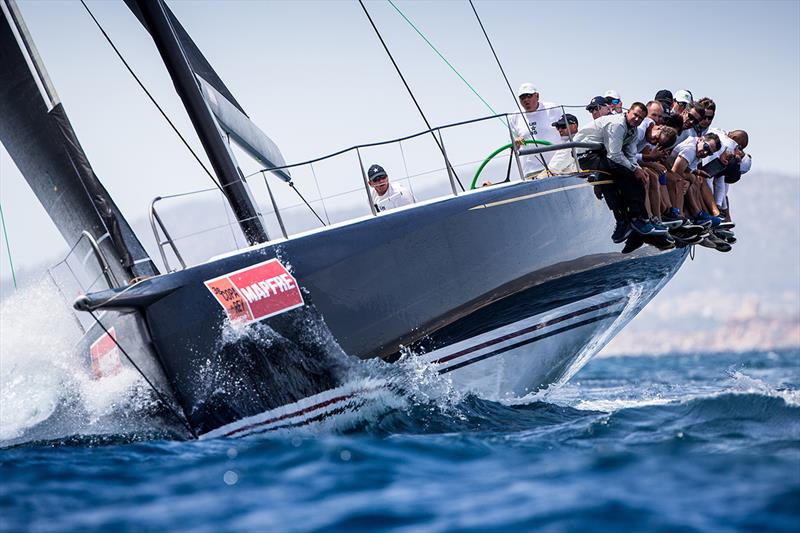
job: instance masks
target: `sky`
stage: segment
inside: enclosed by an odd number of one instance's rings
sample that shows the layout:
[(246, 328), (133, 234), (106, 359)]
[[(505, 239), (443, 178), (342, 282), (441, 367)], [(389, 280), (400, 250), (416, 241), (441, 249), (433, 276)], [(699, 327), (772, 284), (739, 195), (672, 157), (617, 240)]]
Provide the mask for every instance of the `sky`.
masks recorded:
[[(755, 172), (800, 176), (800, 112), (796, 102), (800, 93), (800, 2), (571, 2), (474, 2), (514, 90), (525, 81), (538, 86), (542, 100), (568, 105), (586, 105), (591, 97), (613, 88), (620, 92), (624, 104), (651, 99), (658, 89), (690, 89), (696, 97), (711, 96), (717, 103), (716, 127), (748, 130)], [(251, 118), (278, 144), (287, 162), (302, 161), (357, 144), (397, 138), (426, 128), (357, 2), (207, 1), (171, 1), (167, 2)], [(60, 98), (94, 169), (128, 219), (145, 218), (152, 197), (210, 187), (211, 182), (126, 71), (78, 1), (17, 0)], [(443, 62), (387, 1), (365, 3), (432, 125), (439, 125), (493, 114)], [(397, 2), (398, 6), (497, 113), (515, 111), (515, 105), (468, 2)], [(0, 197), (14, 265), (19, 270), (59, 257), (68, 250), (4, 149), (0, 149)], [(90, 1), (89, 6), (138, 75), (198, 152), (202, 151), (152, 42), (121, 1)], [(486, 124), (475, 137), (446, 139), (446, 147), (462, 160), (480, 160), (508, 140), (501, 124)], [(357, 166), (349, 177), (332, 167), (318, 176), (323, 197), (352, 187)], [(0, 276), (9, 278), (8, 247), (3, 239)], [(397, 159), (376, 151), (365, 155), (365, 164), (386, 159), (396, 166)], [(294, 202), (285, 190), (279, 191), (278, 202)], [(244, 172), (256, 171), (258, 166), (242, 159)], [(798, 202), (791, 197), (777, 202)]]

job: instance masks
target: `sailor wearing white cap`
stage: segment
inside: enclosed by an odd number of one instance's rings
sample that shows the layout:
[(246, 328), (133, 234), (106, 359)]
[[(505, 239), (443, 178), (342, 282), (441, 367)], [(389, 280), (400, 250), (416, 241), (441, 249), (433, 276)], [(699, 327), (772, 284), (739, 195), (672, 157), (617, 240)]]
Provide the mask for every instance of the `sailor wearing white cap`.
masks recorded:
[(673, 101), (671, 112), (673, 114), (680, 115), (690, 106), (694, 103), (693, 96), (691, 92), (687, 90), (683, 89), (676, 91), (674, 96)]
[(617, 114), (622, 113), (622, 101), (620, 95), (616, 90), (611, 89), (606, 91), (604, 95), (608, 104), (612, 107), (612, 114)]
[[(539, 90), (531, 83), (523, 83), (519, 88), (517, 93), (523, 114), (516, 113), (510, 117), (510, 126), (517, 145), (522, 145), (523, 141), (534, 139), (540, 141), (548, 141), (554, 145), (562, 141), (558, 130), (551, 125), (562, 117), (561, 107), (557, 104), (550, 102), (544, 102), (539, 100)], [(544, 169), (540, 156), (522, 156), (523, 172), (526, 177), (539, 172)], [(553, 154), (550, 152), (543, 155), (545, 161), (549, 161)]]

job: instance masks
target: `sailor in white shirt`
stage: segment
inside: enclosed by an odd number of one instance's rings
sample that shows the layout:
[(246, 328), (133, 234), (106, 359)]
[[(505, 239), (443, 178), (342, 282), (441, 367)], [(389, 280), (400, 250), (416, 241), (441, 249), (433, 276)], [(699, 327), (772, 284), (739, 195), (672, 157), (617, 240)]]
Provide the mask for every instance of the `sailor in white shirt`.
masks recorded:
[(411, 192), (400, 185), (390, 183), (386, 172), (380, 165), (374, 164), (368, 170), (368, 179), (371, 190), (371, 197), (376, 209), (380, 212), (411, 204), (417, 201)]
[[(700, 159), (710, 155), (719, 150), (721, 144), (720, 139), (716, 134), (710, 133), (702, 137), (692, 137), (688, 138), (674, 147), (672, 154), (675, 157), (671, 171), (683, 177), (690, 183), (685, 195), (685, 203), (687, 210), (687, 214), (694, 218), (709, 217), (704, 208), (708, 208), (711, 215), (716, 215), (719, 211), (713, 203), (713, 196), (708, 188), (704, 178), (698, 176), (693, 173), (697, 168)], [(675, 205), (679, 210), (683, 211), (683, 205)]]
[[(730, 184), (737, 182), (743, 174), (749, 170), (751, 165), (751, 156), (743, 152), (749, 141), (747, 133), (742, 130), (736, 130), (729, 132), (716, 128), (709, 128), (710, 132), (718, 135), (721, 142), (721, 148), (713, 154), (702, 159), (703, 169), (712, 174), (708, 177), (709, 185), (713, 190), (714, 200), (719, 209), (726, 214), (729, 220), (729, 206), (727, 195)], [(715, 163), (718, 159), (719, 163)]]
[[(517, 145), (522, 147), (523, 141), (532, 139), (542, 141), (547, 141), (553, 144), (558, 144), (561, 140), (558, 130), (551, 125), (562, 117), (562, 109), (558, 104), (540, 101), (538, 89), (532, 83), (523, 83), (518, 90), (519, 101), (523, 110), (523, 114), (518, 113), (510, 116), (510, 126)], [(522, 157), (523, 173), (527, 177), (537, 173), (544, 169), (542, 158), (548, 162), (554, 153), (550, 152), (545, 154)]]

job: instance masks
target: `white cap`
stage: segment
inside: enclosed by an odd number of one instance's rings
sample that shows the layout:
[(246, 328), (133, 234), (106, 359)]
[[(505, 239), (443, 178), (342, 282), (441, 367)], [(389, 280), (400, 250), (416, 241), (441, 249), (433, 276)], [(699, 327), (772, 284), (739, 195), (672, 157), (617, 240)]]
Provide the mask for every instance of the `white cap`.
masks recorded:
[(607, 98), (609, 98), (609, 97), (613, 99), (621, 100), (621, 98), (619, 94), (616, 90), (610, 89), (612, 90), (607, 90), (603, 96)]
[(693, 103), (693, 98), (691, 92), (687, 90), (678, 90), (674, 96), (674, 101), (689, 104)]
[(537, 88), (531, 83), (523, 83), (519, 88), (517, 94), (519, 96), (526, 94), (533, 94), (539, 92)]

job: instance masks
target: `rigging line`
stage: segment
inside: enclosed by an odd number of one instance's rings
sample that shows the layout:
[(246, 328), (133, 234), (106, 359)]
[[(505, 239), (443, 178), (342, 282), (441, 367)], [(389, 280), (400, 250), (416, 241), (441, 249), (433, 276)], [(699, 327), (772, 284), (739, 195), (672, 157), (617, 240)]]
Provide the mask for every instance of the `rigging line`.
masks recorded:
[(189, 423), (185, 416), (181, 416), (172, 406), (161, 393), (147, 377), (119, 343), (115, 337), (111, 335), (102, 322), (98, 318), (93, 311), (88, 311), (95, 321), (102, 329), (114, 342), (130, 363), (142, 377), (155, 393), (161, 402), (176, 419), (189, 430), (190, 434), (196, 439), (199, 437)]
[(317, 177), (314, 169), (313, 162), (310, 167), (316, 186), (320, 200), (322, 204), (323, 210), (325, 214), (329, 225), (330, 223), (330, 216), (327, 209), (325, 202), (322, 196), (321, 191)]
[(13, 284), (15, 289), (19, 288), (18, 287), (10, 248), (7, 231), (2, 209), (2, 205), (0, 203), (0, 223), (2, 223), (3, 234), (7, 252), (8, 260), (10, 265), (12, 276)]
[(220, 190), (222, 190), (218, 182), (186, 140), (149, 91), (134, 72), (99, 22), (88, 7), (84, 0), (80, 0), (82, 4), (101, 32), (126, 68), (138, 84), (181, 140), (197, 162)]
[[(421, 31), (417, 27), (396, 5), (392, 0), (386, 0), (429, 46), (444, 62), (467, 86), (481, 101), (493, 114), (497, 115), (497, 113), (492, 107), (477, 91), (458, 71), (439, 51)], [(502, 118), (498, 117), (498, 119), (503, 123)]]
[(300, 198), (316, 217), (324, 227), (326, 225), (324, 221), (303, 196), (295, 186), (293, 181), (289, 181), (288, 184), (291, 189), (295, 191)]
[[(515, 95), (507, 76), (497, 55), (491, 41), (472, 0), (468, 0), (473, 11), (485, 37), (510, 92), (514, 100), (521, 117), (525, 116), (519, 102), (517, 95)], [(539, 153), (539, 158), (547, 172), (550, 171), (543, 155)], [(532, 130), (526, 119), (524, 120), (531, 135), (531, 139), (536, 141)]]
[(446, 164), (453, 173), (463, 192), (466, 190), (460, 180), (457, 174), (450, 163), (443, 148), (433, 132), (433, 129), (426, 117), (412, 91), (379, 31), (362, 0), (358, 1), (374, 30), (396, 70), (413, 101), (432, 136), (437, 146), (442, 153)]

